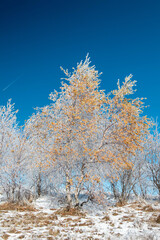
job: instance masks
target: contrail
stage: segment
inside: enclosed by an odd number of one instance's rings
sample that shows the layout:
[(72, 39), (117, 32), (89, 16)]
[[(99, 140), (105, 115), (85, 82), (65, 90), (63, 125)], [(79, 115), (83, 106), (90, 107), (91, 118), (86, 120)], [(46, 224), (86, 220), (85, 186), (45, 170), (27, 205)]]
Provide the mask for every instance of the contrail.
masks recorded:
[(21, 75), (19, 76), (13, 81), (2, 90), (3, 91), (5, 91), (18, 80), (23, 76)]

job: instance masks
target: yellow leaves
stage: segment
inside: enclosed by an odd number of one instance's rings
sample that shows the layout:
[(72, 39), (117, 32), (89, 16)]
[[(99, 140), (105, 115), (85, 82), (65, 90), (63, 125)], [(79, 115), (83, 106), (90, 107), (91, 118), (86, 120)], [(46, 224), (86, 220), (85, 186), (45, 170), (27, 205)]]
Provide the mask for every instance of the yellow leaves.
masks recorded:
[(94, 184), (94, 182), (99, 183), (100, 183), (101, 180), (99, 176), (95, 175), (91, 176), (89, 176), (91, 182)]
[(67, 180), (68, 184), (73, 185), (73, 179), (69, 179)]
[[(35, 125), (36, 131), (40, 137), (36, 140), (40, 149), (45, 148), (45, 144), (48, 140), (50, 148), (47, 153), (43, 155), (48, 166), (51, 162), (58, 163), (63, 169), (65, 173), (70, 171), (69, 181), (70, 185), (76, 184), (90, 180), (97, 183), (101, 182), (99, 176), (92, 176), (87, 171), (76, 173), (75, 169), (81, 169), (83, 162), (88, 163), (99, 163), (110, 164), (115, 169), (119, 167), (132, 167), (131, 163), (127, 162), (129, 156), (135, 154), (137, 150), (140, 150), (149, 126), (149, 120), (140, 116), (144, 104), (143, 99), (130, 99), (125, 96), (133, 93), (136, 82), (131, 79), (131, 75), (125, 78), (124, 84), (117, 83), (117, 89), (113, 91), (106, 96), (103, 90), (99, 90), (99, 75), (94, 66), (90, 68), (88, 57), (85, 61), (78, 64), (76, 69), (73, 69), (72, 75), (63, 70), (66, 76), (67, 84), (63, 82), (60, 93), (56, 93), (56, 98), (52, 95), (50, 99), (53, 101), (56, 99), (54, 104), (47, 107), (39, 114), (37, 123)], [(72, 180), (73, 173), (75, 174)]]
[(136, 82), (135, 80), (133, 81), (131, 80), (132, 76), (131, 73), (129, 76), (125, 78), (125, 83), (124, 81), (121, 87), (118, 79), (117, 87), (118, 85), (118, 90), (116, 90), (112, 91), (112, 94), (116, 96), (115, 97), (119, 98), (120, 99), (124, 99), (125, 95), (129, 95), (134, 93), (133, 92), (137, 91), (132, 88), (135, 86), (136, 86)]
[(100, 178), (99, 177), (95, 177), (94, 180), (95, 181), (98, 183), (100, 183)]

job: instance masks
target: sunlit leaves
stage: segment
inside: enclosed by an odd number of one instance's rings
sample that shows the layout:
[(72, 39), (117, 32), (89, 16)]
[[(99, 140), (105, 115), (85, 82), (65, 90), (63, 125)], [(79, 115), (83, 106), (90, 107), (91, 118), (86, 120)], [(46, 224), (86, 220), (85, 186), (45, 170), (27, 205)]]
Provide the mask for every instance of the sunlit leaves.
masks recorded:
[(90, 61), (88, 55), (83, 63), (82, 60), (70, 74), (67, 70), (62, 69), (65, 75), (64, 81), (61, 85), (60, 92), (55, 91), (49, 95), (52, 104), (37, 110), (37, 113), (31, 117), (27, 124), (31, 130), (31, 137), (32, 141), (36, 142), (36, 151), (40, 154), (41, 164), (45, 167), (50, 165), (57, 167), (62, 176), (62, 182), (66, 184), (66, 191), (71, 191), (71, 188), (76, 191), (75, 196), (77, 196), (78, 192), (86, 187), (89, 181), (99, 183), (101, 177), (99, 176), (96, 167), (107, 163), (114, 168), (130, 168), (132, 165), (129, 160), (129, 155), (135, 155), (137, 150), (142, 150), (142, 146), (148, 131), (151, 122), (145, 116), (141, 116), (144, 107), (143, 98), (131, 99), (127, 97), (135, 92), (136, 81), (132, 79), (132, 75), (129, 75), (122, 84), (118, 80), (117, 89), (106, 95), (104, 91), (100, 89), (100, 75), (94, 66), (90, 66)]

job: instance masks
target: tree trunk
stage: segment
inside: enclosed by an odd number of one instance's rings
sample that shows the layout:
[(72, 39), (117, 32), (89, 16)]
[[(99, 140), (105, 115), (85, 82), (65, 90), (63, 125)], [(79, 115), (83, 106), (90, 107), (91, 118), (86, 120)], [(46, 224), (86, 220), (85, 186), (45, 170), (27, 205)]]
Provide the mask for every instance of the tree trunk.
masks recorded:
[(159, 203), (160, 201), (160, 188), (158, 188), (159, 194)]
[(38, 197), (40, 197), (42, 192), (41, 185), (41, 173), (39, 172), (38, 176), (37, 187), (37, 191)]
[(66, 186), (67, 200), (67, 207), (69, 210), (72, 206), (71, 190), (71, 185), (69, 177), (69, 175), (70, 174), (66, 173)]
[(75, 207), (79, 207), (79, 201), (78, 197), (79, 193), (78, 194), (78, 189), (76, 189), (75, 196)]

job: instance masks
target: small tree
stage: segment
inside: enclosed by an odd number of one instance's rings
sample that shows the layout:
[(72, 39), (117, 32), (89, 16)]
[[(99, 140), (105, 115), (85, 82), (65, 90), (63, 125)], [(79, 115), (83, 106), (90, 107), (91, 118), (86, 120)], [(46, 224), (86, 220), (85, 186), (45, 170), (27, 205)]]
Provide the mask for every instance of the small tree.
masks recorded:
[(0, 108), (0, 164), (1, 162), (0, 176), (1, 184), (6, 194), (8, 200), (13, 202), (23, 200), (24, 186), (26, 185), (27, 177), (27, 148), (25, 140), (21, 131), (17, 124), (17, 120), (16, 115), (17, 111), (14, 110), (14, 104), (11, 104), (11, 100), (9, 100), (6, 107), (5, 105)]
[[(135, 81), (131, 81), (131, 75), (126, 78), (121, 87), (118, 81), (118, 89), (107, 95), (103, 91), (99, 89), (100, 80), (99, 79), (100, 74), (95, 70), (95, 66), (90, 67), (89, 59), (87, 56), (85, 61), (78, 64), (76, 69), (74, 69), (72, 74), (69, 74), (68, 71), (63, 70), (66, 76), (65, 80), (69, 83), (62, 83), (60, 94), (56, 92), (50, 94), (50, 98), (54, 103), (41, 109), (37, 114), (34, 121), (31, 120), (34, 131), (39, 137), (39, 143), (40, 149), (47, 153), (46, 163), (57, 166), (66, 189), (67, 199), (67, 203), (69, 208), (73, 206), (73, 195), (75, 199), (75, 205), (79, 206), (79, 193), (86, 188), (88, 182), (91, 184), (99, 182), (101, 177), (95, 173), (95, 167), (97, 163), (102, 164), (106, 162), (113, 167), (117, 168), (122, 167), (131, 167), (132, 165), (128, 159), (128, 155), (134, 155), (136, 151), (141, 149), (141, 145), (148, 130), (149, 122), (146, 117), (141, 117), (143, 106), (142, 99), (130, 99), (126, 97), (134, 92)], [(46, 152), (46, 140), (49, 147)]]
[(27, 143), (30, 148), (29, 152), (28, 152), (30, 168), (30, 186), (33, 192), (35, 197), (39, 197), (43, 194), (46, 193), (51, 192), (50, 186), (52, 185), (51, 178), (51, 172), (54, 172), (50, 165), (49, 167), (48, 161), (49, 153), (51, 152), (50, 139), (51, 134), (47, 135), (47, 131), (46, 130), (47, 126), (43, 123), (43, 119), (40, 117), (40, 113), (38, 110), (37, 113), (32, 115), (32, 117), (28, 119), (25, 124), (24, 129), (24, 135), (26, 139)]
[(116, 170), (114, 169), (110, 169), (110, 174), (108, 178), (113, 195), (116, 200), (119, 204), (125, 204), (133, 194), (137, 197), (138, 197), (141, 193), (144, 199), (145, 195), (145, 186), (144, 181), (148, 183), (147, 179), (146, 166), (144, 155), (142, 151), (137, 151), (137, 152), (135, 156), (130, 156), (130, 162), (132, 163), (132, 167), (126, 168), (120, 168)]
[(146, 159), (148, 164), (147, 165), (148, 167), (150, 180), (151, 180), (155, 188), (158, 191), (159, 197), (160, 200), (160, 134), (158, 131), (158, 125), (157, 121), (154, 125), (155, 129), (154, 128), (153, 134), (151, 134), (148, 142), (149, 142), (146, 154)]

